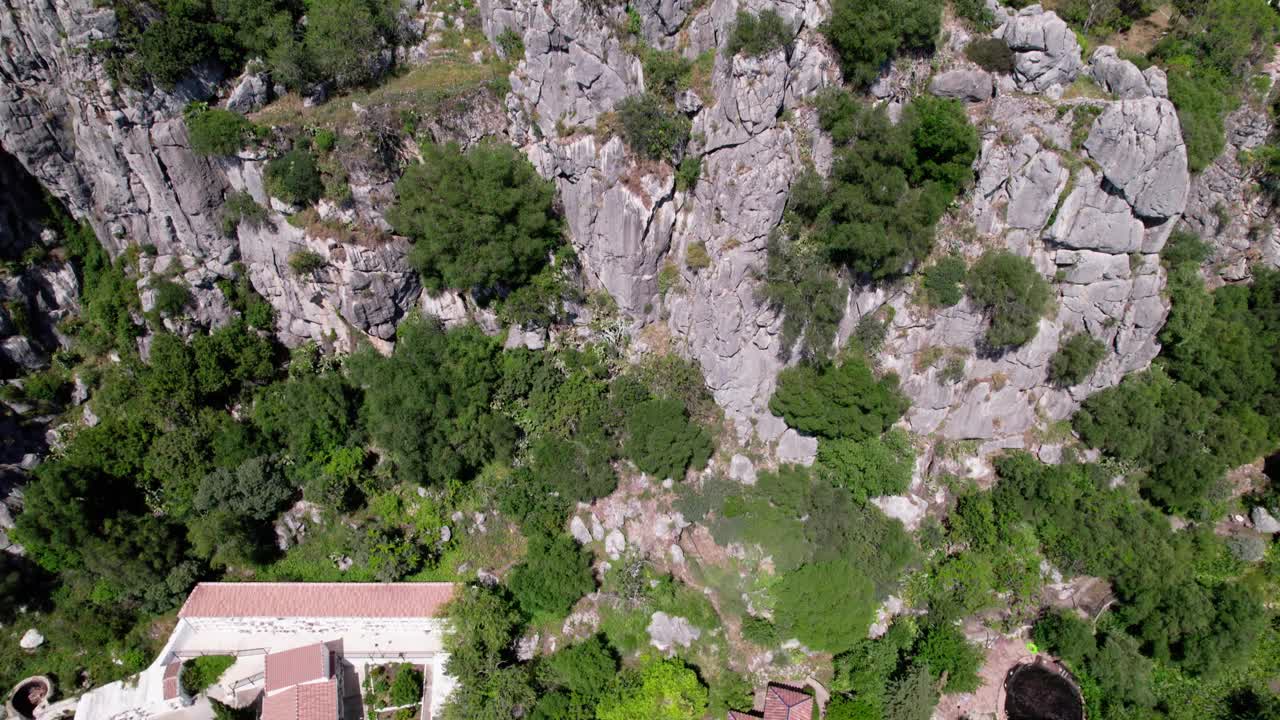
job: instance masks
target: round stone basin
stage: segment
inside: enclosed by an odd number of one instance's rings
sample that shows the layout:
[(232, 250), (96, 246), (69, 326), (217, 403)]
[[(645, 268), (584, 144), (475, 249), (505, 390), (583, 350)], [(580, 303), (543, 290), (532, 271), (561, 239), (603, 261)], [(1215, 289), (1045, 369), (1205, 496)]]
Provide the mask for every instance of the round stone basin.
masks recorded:
[(1006, 677), (1004, 710), (1006, 720), (1084, 720), (1083, 705), (1078, 688), (1069, 675), (1050, 664), (1037, 662), (1019, 665), (1010, 670)]

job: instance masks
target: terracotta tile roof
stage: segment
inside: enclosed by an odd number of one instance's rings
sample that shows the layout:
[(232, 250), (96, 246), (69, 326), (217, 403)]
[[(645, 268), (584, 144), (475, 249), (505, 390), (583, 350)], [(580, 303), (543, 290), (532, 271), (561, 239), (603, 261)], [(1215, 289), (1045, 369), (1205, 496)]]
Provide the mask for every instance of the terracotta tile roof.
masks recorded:
[(813, 704), (813, 698), (807, 694), (795, 689), (771, 683), (767, 688), (764, 715), (764, 720), (812, 720)]
[(268, 654), (265, 659), (265, 691), (269, 693), (295, 685), (327, 679), (331, 676), (330, 649), (320, 642), (279, 652)]
[(760, 716), (742, 712), (730, 710), (728, 713), (728, 720), (760, 720)]
[(175, 661), (166, 665), (163, 677), (163, 696), (165, 700), (177, 699), (181, 694), (179, 681), (179, 677), (182, 665), (182, 661)]
[(251, 583), (199, 583), (191, 593), (179, 613), (179, 617), (433, 617), (441, 615), (441, 608), (454, 596), (455, 583)]
[(326, 682), (292, 686), (279, 692), (266, 696), (263, 700), (260, 720), (337, 720), (339, 716), (339, 705), (337, 679), (333, 679)]

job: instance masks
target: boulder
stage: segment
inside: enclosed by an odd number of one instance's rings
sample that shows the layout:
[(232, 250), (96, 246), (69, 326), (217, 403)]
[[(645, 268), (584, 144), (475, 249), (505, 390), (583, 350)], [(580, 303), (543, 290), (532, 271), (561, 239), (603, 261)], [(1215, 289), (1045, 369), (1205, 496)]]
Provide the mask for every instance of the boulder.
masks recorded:
[(45, 641), (45, 637), (39, 631), (34, 628), (29, 628), (22, 636), (19, 642), (20, 649), (29, 650), (33, 650), (41, 646)]
[(610, 558), (616, 560), (626, 551), (627, 545), (625, 537), (621, 530), (615, 529), (609, 531), (604, 540), (606, 552)]
[(994, 92), (994, 84), (990, 74), (981, 70), (954, 70), (936, 75), (930, 83), (929, 89), (932, 94), (940, 97), (957, 99), (969, 102), (980, 102), (990, 99)]
[(1097, 48), (1090, 60), (1088, 74), (1104, 89), (1119, 99), (1138, 99), (1153, 96), (1152, 89), (1143, 73), (1133, 63), (1119, 57), (1115, 47), (1104, 45)]
[(812, 465), (816, 458), (818, 443), (817, 438), (805, 436), (790, 428), (783, 434), (778, 443), (777, 456), (780, 462), (798, 464), (807, 466)]
[(256, 111), (268, 103), (271, 98), (271, 84), (268, 76), (258, 73), (246, 73), (237, 82), (226, 102), (226, 109), (238, 113), (245, 114)]
[(647, 629), (650, 639), (650, 644), (662, 652), (669, 652), (678, 647), (687, 648), (701, 636), (701, 630), (693, 625), (685, 618), (678, 616), (673, 616), (661, 611), (653, 613)]
[(578, 543), (585, 545), (592, 541), (592, 537), (589, 529), (581, 517), (575, 515), (570, 522), (570, 533)]
[(1044, 92), (1055, 86), (1067, 85), (1074, 81), (1082, 69), (1079, 44), (1073, 31), (1055, 12), (1045, 10), (1039, 5), (1032, 5), (1021, 10), (996, 32), (996, 36), (1003, 38), (1014, 53), (1014, 78), (1019, 89), (1025, 92), (1037, 93)]
[(1190, 184), (1186, 148), (1183, 142), (1177, 112), (1168, 99), (1150, 97), (1114, 103), (1097, 118), (1083, 146), (1089, 156), (1099, 164), (1108, 183), (1122, 194), (1137, 216), (1149, 220), (1160, 220), (1178, 215), (1185, 206)]
[(729, 474), (730, 478), (744, 485), (755, 485), (757, 478), (755, 466), (749, 458), (741, 454), (735, 454), (730, 461)]
[(1277, 520), (1268, 509), (1261, 506), (1255, 506), (1250, 514), (1250, 518), (1256, 530), (1260, 532), (1272, 534), (1280, 533), (1280, 520)]

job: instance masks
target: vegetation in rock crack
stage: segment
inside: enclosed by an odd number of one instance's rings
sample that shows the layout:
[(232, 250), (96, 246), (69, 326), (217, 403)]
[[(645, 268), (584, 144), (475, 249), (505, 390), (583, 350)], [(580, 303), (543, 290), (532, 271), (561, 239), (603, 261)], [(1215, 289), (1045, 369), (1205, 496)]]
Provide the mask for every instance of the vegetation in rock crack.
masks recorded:
[(409, 166), (396, 185), (397, 203), (387, 216), (397, 232), (414, 240), (409, 259), (419, 271), (427, 288), (436, 292), (446, 289), (474, 290), (482, 299), (496, 297), (528, 283), (546, 263), (551, 252), (562, 242), (562, 222), (553, 210), (554, 189), (551, 183), (539, 177), (531, 164), (513, 147), (483, 143), (463, 152), (457, 145), (425, 144), (422, 148), (423, 162)]
[(240, 114), (216, 108), (210, 108), (203, 104), (195, 104), (188, 107), (184, 115), (192, 151), (201, 155), (226, 156), (235, 155), (247, 144), (256, 132), (255, 126)]
[(911, 0), (882, 4), (868, 3), (857, 0), (839, 0), (833, 4), (831, 15), (823, 27), (823, 32), (837, 51), (846, 82), (860, 88), (870, 85), (880, 73), (884, 65), (900, 53), (932, 51), (941, 30), (942, 1), (936, 0)]
[(690, 134), (691, 124), (687, 117), (678, 112), (665, 101), (650, 92), (622, 99), (615, 108), (622, 137), (630, 148), (639, 155), (654, 160), (678, 160), (683, 153)]
[(804, 364), (782, 371), (779, 375), (777, 389), (770, 402), (770, 409), (785, 419), (788, 425), (802, 432), (828, 438), (843, 438), (856, 441), (879, 436), (905, 412), (909, 404), (898, 388), (898, 378), (891, 374), (879, 378), (861, 355), (852, 355), (837, 364), (817, 366)]
[(794, 32), (785, 20), (773, 8), (765, 8), (757, 14), (739, 9), (725, 49), (729, 56), (740, 54), (750, 57), (759, 57), (789, 45), (794, 37)]
[(264, 184), (269, 194), (291, 205), (309, 205), (315, 202), (322, 196), (324, 189), (322, 178), (314, 156), (307, 149), (295, 148), (269, 161), (264, 168), (263, 173)]
[(1049, 380), (1058, 386), (1069, 386), (1076, 385), (1084, 381), (1094, 372), (1106, 353), (1106, 344), (1085, 332), (1077, 332), (1061, 342), (1058, 349), (1050, 360), (1049, 367)]
[(1014, 60), (1013, 53), (1005, 41), (998, 38), (983, 38), (974, 40), (965, 46), (964, 53), (967, 58), (989, 72), (1007, 73), (1012, 72), (1014, 67)]
[(986, 312), (990, 323), (983, 339), (990, 348), (1004, 348), (1022, 345), (1034, 338), (1038, 330), (1039, 321), (1052, 300), (1052, 292), (1049, 284), (1027, 258), (1015, 255), (1006, 250), (990, 250), (977, 260), (966, 276), (966, 293), (974, 303)]

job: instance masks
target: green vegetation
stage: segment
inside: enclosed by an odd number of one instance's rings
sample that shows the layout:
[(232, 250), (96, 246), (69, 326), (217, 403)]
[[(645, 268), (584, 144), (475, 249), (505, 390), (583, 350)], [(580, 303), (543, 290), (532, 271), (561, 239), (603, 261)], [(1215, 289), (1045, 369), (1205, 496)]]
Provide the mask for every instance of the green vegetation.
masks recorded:
[(269, 194), (293, 205), (310, 205), (319, 199), (324, 191), (324, 185), (314, 156), (306, 149), (294, 148), (283, 155), (268, 162), (263, 171), (264, 183)]
[(237, 113), (215, 108), (209, 108), (205, 103), (192, 103), (184, 113), (184, 119), (187, 125), (191, 150), (200, 155), (228, 156), (237, 154), (255, 134), (256, 126)]
[(650, 92), (626, 98), (617, 104), (615, 109), (621, 134), (628, 146), (639, 155), (655, 160), (669, 160), (674, 162), (682, 156), (689, 137), (691, 124), (688, 118), (674, 109), (669, 102)]
[(235, 662), (235, 657), (230, 655), (205, 655), (183, 662), (180, 674), (180, 680), (184, 691), (188, 694), (193, 696), (202, 693), (216, 682), (221, 675)]
[(731, 57), (740, 53), (750, 57), (759, 57), (785, 47), (791, 43), (794, 33), (783, 18), (772, 8), (763, 9), (758, 15), (739, 9), (725, 52)]
[(900, 53), (915, 51), (932, 51), (941, 29), (942, 2), (938, 0), (909, 0), (885, 4), (872, 4), (854, 0), (839, 0), (833, 4), (831, 17), (823, 27), (823, 31), (838, 53), (846, 82), (860, 89), (871, 84), (881, 71), (883, 65)]
[(679, 661), (650, 657), (645, 660), (638, 669), (624, 671), (609, 693), (602, 698), (596, 710), (597, 720), (641, 720), (647, 718), (660, 718), (664, 720), (698, 720), (707, 711), (708, 693), (695, 672)]
[(310, 275), (323, 268), (329, 263), (323, 255), (311, 250), (303, 249), (293, 252), (288, 259), (288, 265), (293, 274), (301, 276)]
[(908, 402), (898, 389), (897, 377), (891, 374), (881, 378), (876, 376), (867, 361), (858, 354), (844, 359), (841, 364), (818, 367), (802, 365), (786, 369), (779, 374), (777, 389), (770, 402), (770, 409), (785, 419), (788, 425), (802, 432), (826, 438), (843, 438), (856, 441), (879, 436), (906, 411)]
[(914, 449), (907, 433), (899, 429), (891, 429), (881, 437), (870, 437), (857, 441), (844, 438), (824, 438), (819, 442), (818, 458), (819, 468), (834, 484), (848, 489), (859, 502), (865, 502), (873, 496), (903, 494), (910, 483), (915, 460)]
[(964, 49), (965, 57), (989, 72), (1006, 73), (1012, 72), (1014, 65), (1013, 53), (1005, 41), (999, 38), (982, 38), (971, 41)]
[(530, 163), (515, 149), (506, 145), (479, 145), (464, 153), (455, 145), (423, 144), (423, 162), (409, 167), (397, 184), (397, 203), (388, 216), (397, 233), (409, 236), (414, 242), (409, 259), (419, 271), (428, 290), (470, 289), (483, 299), (527, 284), (546, 263), (551, 252), (561, 243), (562, 223), (553, 212), (554, 185), (540, 178)]
[[(290, 0), (186, 2), (167, 0), (145, 9), (125, 2), (112, 3), (121, 30), (113, 40), (97, 42), (90, 48), (105, 57), (108, 71), (116, 81), (139, 89), (151, 83), (170, 89), (185, 78), (197, 64), (208, 62), (222, 63), (238, 69), (249, 58), (263, 58), (274, 79), (293, 89), (330, 80), (342, 88), (367, 83), (379, 77), (386, 69), (379, 55), (395, 41), (394, 5), (383, 0), (317, 0), (304, 4)], [(305, 13), (308, 22), (299, 22)]]
[(266, 208), (256, 202), (250, 193), (241, 191), (230, 193), (224, 200), (221, 219), (223, 232), (229, 237), (234, 236), (239, 226), (243, 223), (255, 228), (259, 227), (266, 222), (267, 214)]
[(1071, 336), (1061, 343), (1058, 349), (1050, 360), (1049, 369), (1049, 379), (1056, 385), (1065, 387), (1079, 384), (1091, 375), (1106, 354), (1107, 349), (1104, 343), (1092, 337), (1086, 332), (1079, 332)]
[(1039, 319), (1047, 310), (1052, 299), (1051, 288), (1028, 259), (1013, 254), (1006, 250), (994, 250), (984, 253), (969, 271), (966, 280), (966, 292), (973, 302), (987, 313), (991, 323), (983, 340), (992, 349), (1022, 345), (1034, 338), (1038, 331)]
[(627, 435), (623, 450), (625, 456), (635, 462), (638, 468), (658, 478), (681, 478), (689, 467), (700, 469), (705, 466), (713, 449), (709, 434), (689, 420), (684, 404), (675, 399), (655, 398), (640, 403), (631, 412), (626, 429)]
[(530, 540), (528, 560), (513, 570), (508, 580), (512, 593), (523, 612), (531, 618), (551, 617), (557, 619), (567, 614), (574, 601), (596, 589), (588, 555), (582, 551), (573, 539), (565, 535), (552, 537), (536, 536)]
[(793, 189), (792, 207), (796, 224), (811, 233), (830, 261), (877, 280), (899, 275), (928, 256), (934, 244), (934, 225), (972, 175), (971, 165), (978, 149), (977, 135), (958, 102), (923, 95), (906, 106), (900, 124), (891, 124), (883, 111), (865, 108), (846, 93), (834, 90), (817, 99), (821, 126), (830, 133), (838, 151), (829, 181), (807, 177)]
[(958, 303), (963, 297), (968, 269), (962, 257), (954, 255), (948, 255), (924, 270), (922, 274), (925, 298), (929, 305), (937, 307), (949, 307)]

